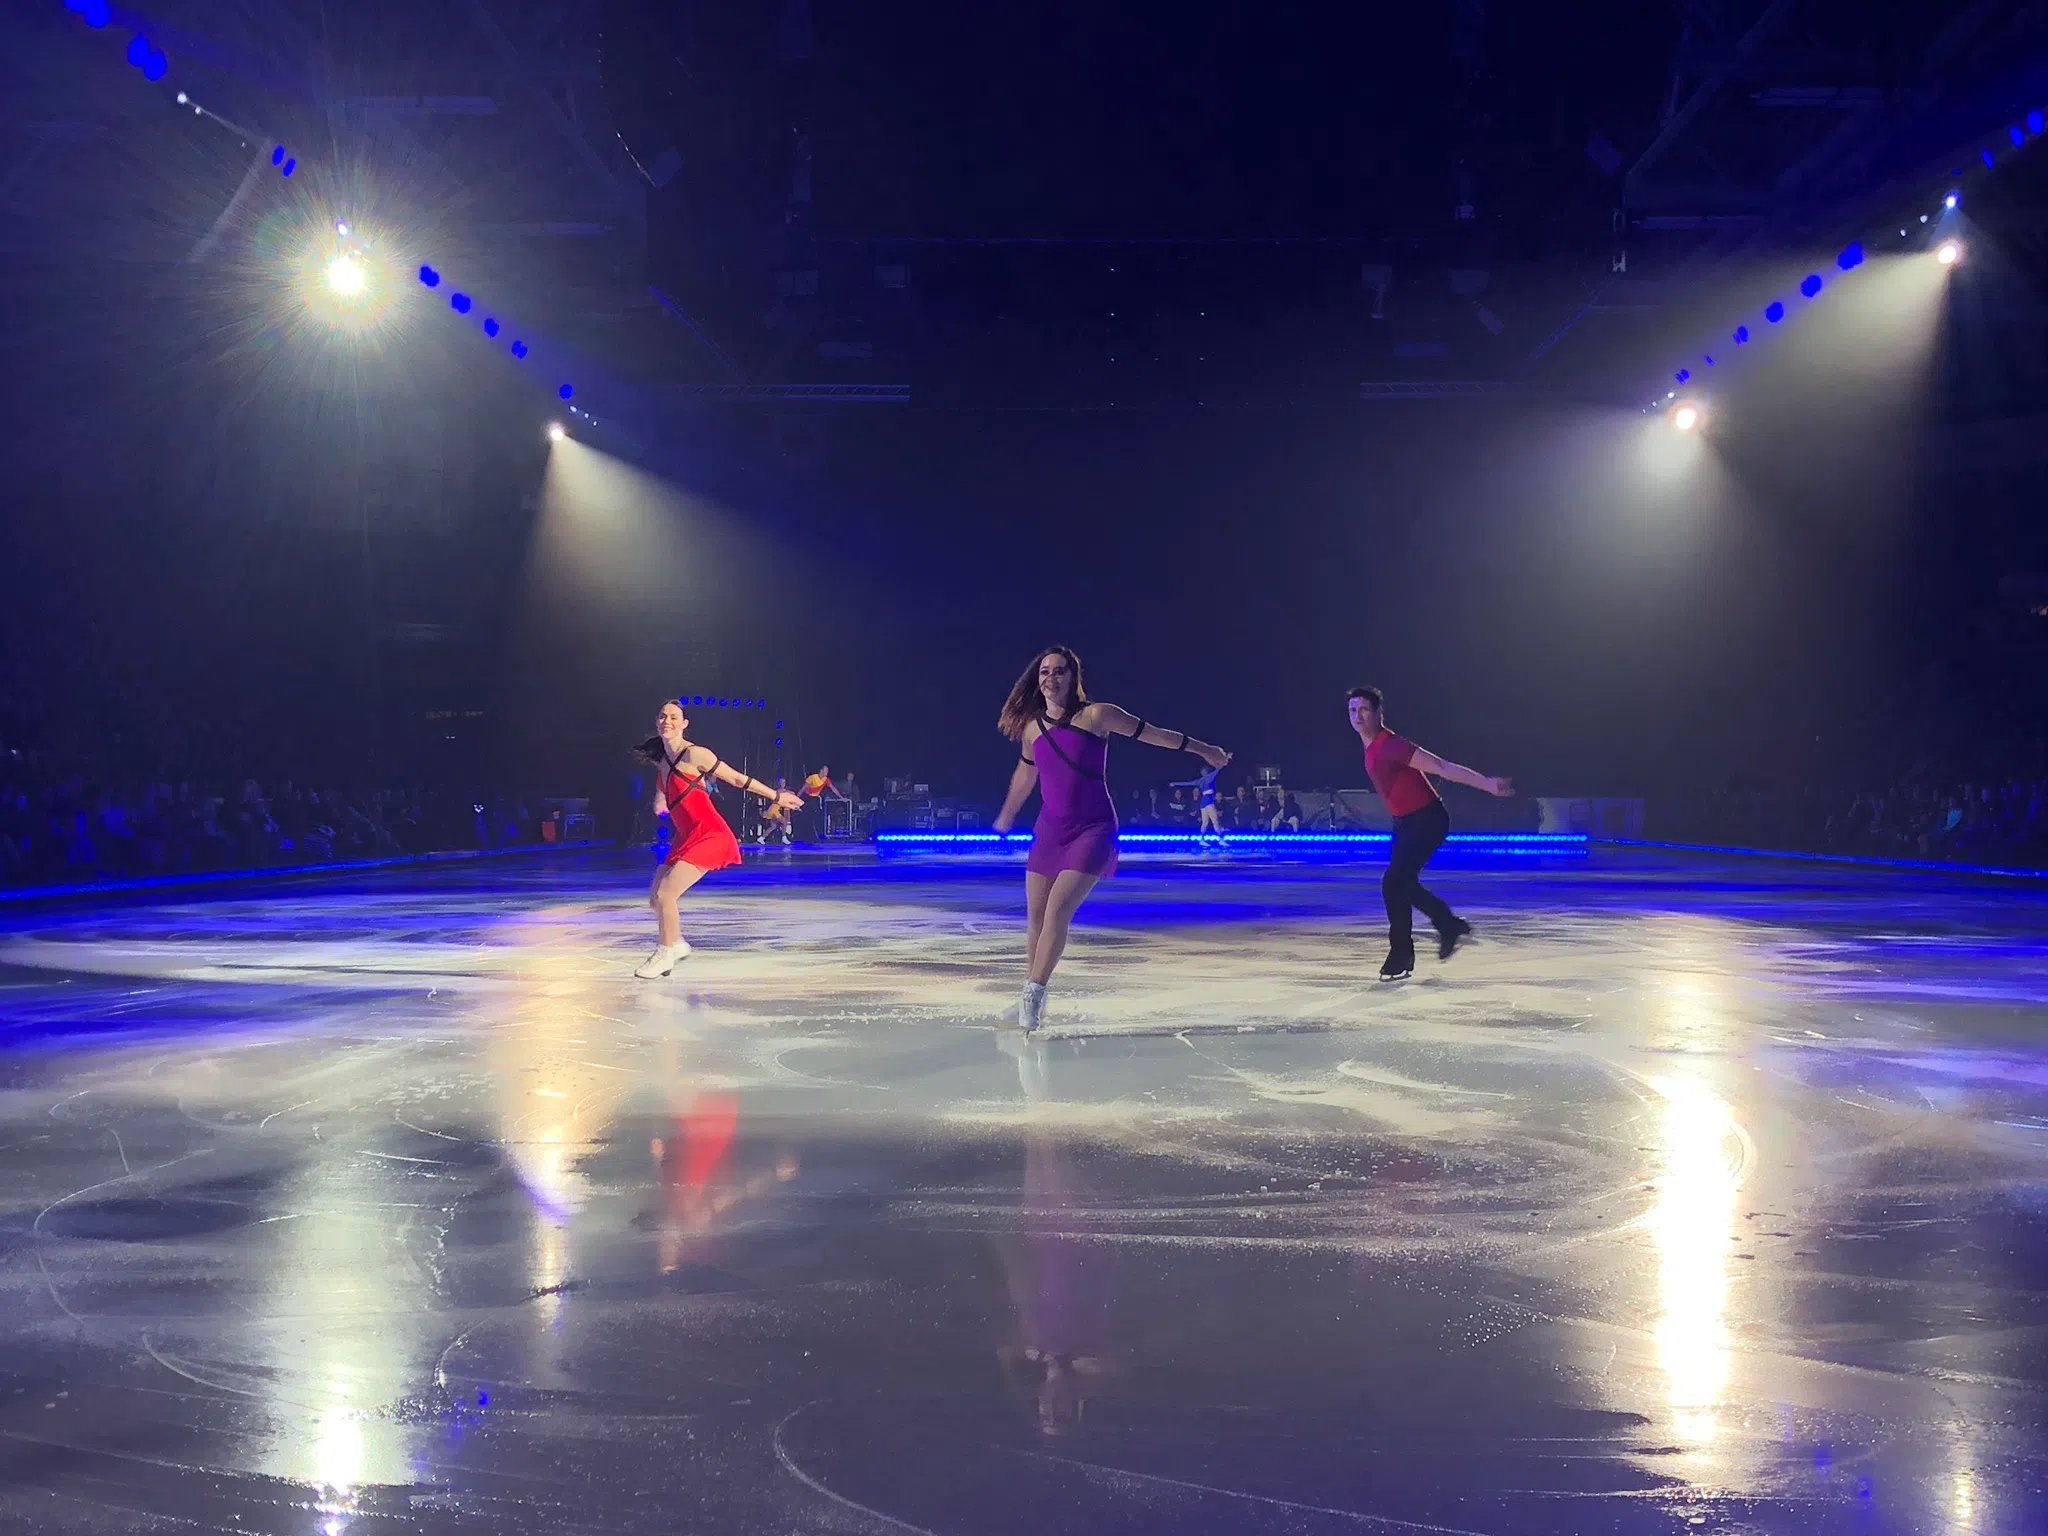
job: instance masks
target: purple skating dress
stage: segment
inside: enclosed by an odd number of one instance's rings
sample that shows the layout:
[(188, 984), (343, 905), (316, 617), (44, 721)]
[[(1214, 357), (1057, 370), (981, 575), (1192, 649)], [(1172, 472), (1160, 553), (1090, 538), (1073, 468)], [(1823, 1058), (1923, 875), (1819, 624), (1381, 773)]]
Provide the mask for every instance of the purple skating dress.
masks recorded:
[(1104, 877), (1114, 874), (1118, 863), (1117, 838), (1118, 822), (1104, 776), (1107, 742), (1066, 722), (1054, 723), (1040, 716), (1041, 734), (1032, 745), (1032, 760), (1037, 769), (1042, 805), (1034, 826), (1027, 870), (1050, 878), (1067, 869)]

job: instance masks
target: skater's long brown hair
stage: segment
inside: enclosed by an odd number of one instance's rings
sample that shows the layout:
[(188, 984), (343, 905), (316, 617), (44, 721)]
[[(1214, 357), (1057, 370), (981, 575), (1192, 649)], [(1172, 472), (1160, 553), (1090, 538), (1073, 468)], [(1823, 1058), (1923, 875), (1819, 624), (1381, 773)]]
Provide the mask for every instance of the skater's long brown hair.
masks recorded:
[(1029, 725), (1050, 711), (1038, 683), (1039, 669), (1046, 657), (1057, 654), (1065, 659), (1072, 673), (1073, 685), (1067, 713), (1069, 718), (1087, 703), (1081, 660), (1071, 648), (1061, 645), (1045, 647), (1035, 654), (1013, 687), (998, 716), (998, 730), (1013, 741), (1021, 741)]

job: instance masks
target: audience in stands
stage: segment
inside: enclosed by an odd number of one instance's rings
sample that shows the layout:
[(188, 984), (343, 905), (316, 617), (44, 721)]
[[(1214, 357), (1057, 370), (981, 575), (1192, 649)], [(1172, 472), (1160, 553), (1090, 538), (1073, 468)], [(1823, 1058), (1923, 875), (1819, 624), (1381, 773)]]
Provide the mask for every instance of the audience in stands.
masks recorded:
[[(0, 885), (35, 885), (155, 875), (324, 863), (448, 850), (519, 846), (539, 839), (538, 819), (517, 800), (399, 789), (345, 792), (292, 783), (169, 781), (124, 775), (120, 767), (51, 761), (29, 751), (0, 749)], [(1814, 786), (1796, 790), (1723, 789), (1651, 800), (1651, 835), (1683, 841), (1796, 851), (2048, 868), (2048, 773), (2034, 772), (1964, 778), (1919, 768), (1882, 787), (1853, 791)], [(1223, 797), (1228, 826), (1245, 829), (1299, 830), (1303, 812), (1293, 793), (1239, 785)], [(1193, 829), (1194, 797), (1146, 785), (1130, 791), (1126, 825)]]
[(1847, 791), (1810, 787), (1796, 791), (1718, 790), (1688, 807), (1684, 802), (1650, 808), (1661, 834), (1685, 840), (1812, 852), (2031, 867), (2048, 865), (2048, 777), (2040, 774), (1957, 781), (1922, 770), (1883, 788)]
[[(1812, 786), (1798, 790), (1723, 789), (1651, 798), (1648, 808), (1651, 835), (1681, 841), (1771, 849), (2008, 866), (2048, 867), (2048, 773), (2037, 767), (2030, 773), (1962, 777), (1920, 768), (1883, 787), (1850, 792)], [(1240, 786), (1222, 796), (1227, 825), (1234, 829), (1301, 830), (1302, 806), (1291, 792)], [(1192, 830), (1196, 820), (1192, 796), (1134, 789), (1125, 825)]]
[(539, 828), (526, 806), (502, 797), (486, 801), (405, 788), (351, 792), (301, 787), (288, 780), (269, 790), (252, 778), (236, 784), (137, 780), (79, 765), (50, 763), (29, 752), (0, 753), (0, 884), (31, 885), (401, 856), (421, 852), (513, 846), (535, 840)]

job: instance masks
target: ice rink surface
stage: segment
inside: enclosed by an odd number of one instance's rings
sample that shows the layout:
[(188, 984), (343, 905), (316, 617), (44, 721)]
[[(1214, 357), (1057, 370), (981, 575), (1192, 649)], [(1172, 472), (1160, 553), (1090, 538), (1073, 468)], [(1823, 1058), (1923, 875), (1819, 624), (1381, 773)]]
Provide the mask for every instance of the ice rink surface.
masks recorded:
[(632, 979), (653, 938), (641, 857), (583, 853), (0, 910), (0, 1274), (0, 1530), (64, 1532), (1297, 1532), (2041, 1532), (2048, 1520), (2048, 888), (1879, 869), (1598, 848), (1585, 856), (1451, 856), (1431, 880), (1481, 931), (1469, 950), (1382, 987), (1378, 863), (1133, 857), (1084, 909), (1038, 1040), (1004, 1025), (1021, 980), (1022, 864), (991, 857), (770, 856), (706, 880), (683, 904), (694, 954), (665, 982)]

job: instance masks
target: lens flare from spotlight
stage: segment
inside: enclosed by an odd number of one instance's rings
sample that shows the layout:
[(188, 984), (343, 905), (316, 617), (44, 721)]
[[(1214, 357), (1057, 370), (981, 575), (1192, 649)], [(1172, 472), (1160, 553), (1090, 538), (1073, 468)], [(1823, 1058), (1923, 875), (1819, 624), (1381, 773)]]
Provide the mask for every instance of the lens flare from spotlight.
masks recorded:
[(564, 426), (558, 422), (548, 423), (546, 435), (549, 440), (555, 442), (562, 441), (567, 435)]
[(1676, 429), (1682, 432), (1691, 432), (1703, 425), (1705, 418), (1705, 409), (1697, 401), (1685, 400), (1675, 406), (1670, 413), (1671, 422)]
[[(393, 304), (394, 295), (404, 293), (394, 280), (396, 270), (386, 249), (387, 233), (354, 217), (342, 218), (331, 208), (310, 221), (281, 210), (259, 221), (250, 243), (248, 275), (269, 288), (260, 306), (272, 324), (282, 323), (292, 336), (346, 338), (350, 345), (381, 346), (408, 323), (413, 306)], [(337, 237), (335, 226), (345, 221), (350, 228), (348, 237)]]
[(367, 287), (367, 275), (362, 264), (352, 255), (344, 253), (334, 257), (326, 266), (326, 282), (334, 293), (345, 298), (359, 296)]
[(1943, 266), (1954, 266), (1959, 262), (1963, 253), (1961, 243), (1954, 240), (1948, 240), (1941, 243), (1935, 251), (1935, 259)]

